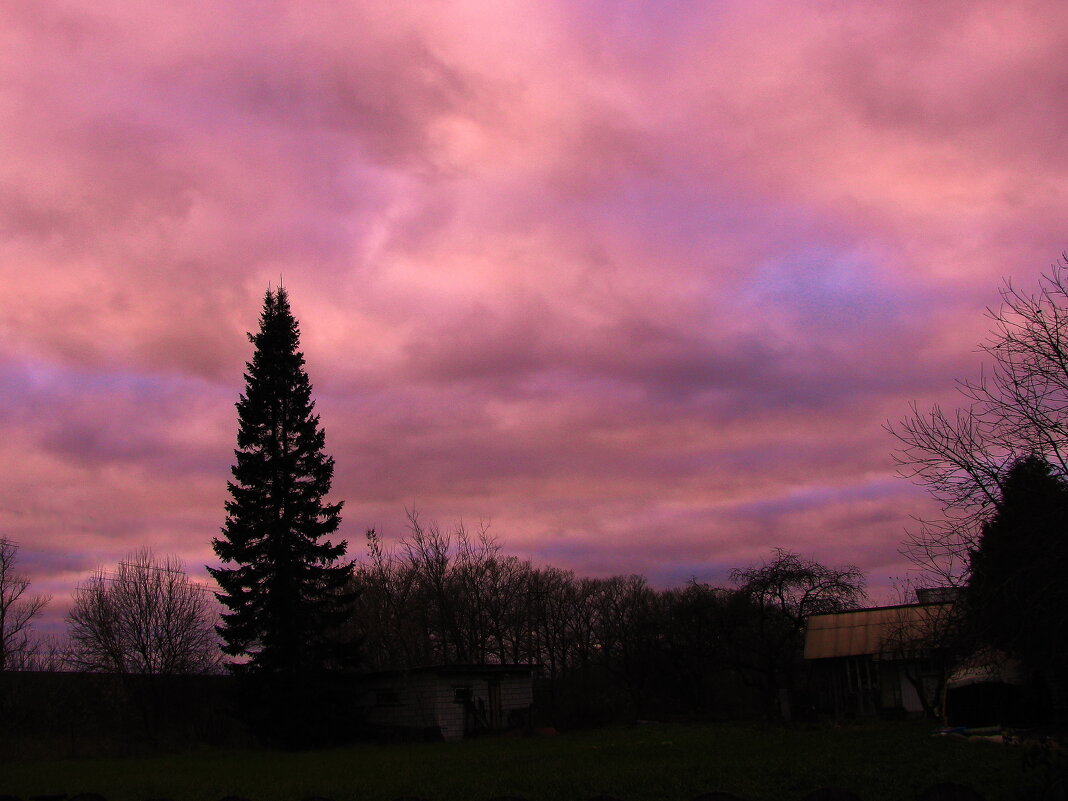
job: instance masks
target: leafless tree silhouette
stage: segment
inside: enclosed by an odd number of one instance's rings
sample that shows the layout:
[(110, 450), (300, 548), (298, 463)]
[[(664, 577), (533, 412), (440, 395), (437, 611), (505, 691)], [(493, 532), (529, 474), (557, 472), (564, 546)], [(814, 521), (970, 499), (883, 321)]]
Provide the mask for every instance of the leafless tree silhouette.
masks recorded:
[(76, 589), (73, 604), (67, 616), (70, 647), (68, 663), (78, 670), (119, 674), (130, 697), (141, 716), (148, 742), (157, 743), (167, 703), (167, 677), (215, 671), (219, 667), (220, 653), (214, 626), (216, 615), (208, 590), (190, 580), (181, 561), (176, 555), (157, 560), (149, 548), (143, 548), (120, 561), (114, 574), (101, 569)]
[(759, 565), (731, 571), (730, 578), (737, 586), (735, 608), (747, 622), (737, 627), (731, 638), (736, 663), (764, 695), (769, 716), (779, 714), (777, 698), (780, 690), (791, 686), (799, 665), (806, 622), (810, 615), (835, 612), (858, 607), (865, 598), (866, 575), (855, 565), (828, 566), (781, 548), (775, 548), (770, 559)]
[(146, 547), (132, 554), (119, 564), (114, 575), (100, 570), (77, 588), (68, 618), (72, 665), (84, 670), (134, 675), (171, 675), (210, 672), (218, 663), (218, 646), (213, 627), (215, 616), (209, 593), (189, 579), (179, 558), (171, 555), (158, 561)]
[(33, 655), (36, 641), (31, 637), (31, 623), (49, 602), (49, 597), (38, 595), (26, 596), (30, 583), (29, 579), (15, 572), (18, 548), (14, 542), (0, 537), (0, 671), (23, 668)]

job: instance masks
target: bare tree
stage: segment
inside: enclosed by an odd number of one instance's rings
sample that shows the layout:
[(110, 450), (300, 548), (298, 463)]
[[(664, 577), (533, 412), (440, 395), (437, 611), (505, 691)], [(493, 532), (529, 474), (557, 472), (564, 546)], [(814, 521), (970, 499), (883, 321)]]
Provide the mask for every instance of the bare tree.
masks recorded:
[(219, 652), (213, 625), (216, 617), (208, 593), (188, 578), (181, 560), (176, 555), (157, 560), (146, 547), (122, 560), (113, 576), (99, 570), (76, 590), (73, 605), (67, 617), (71, 648), (71, 663), (80, 669), (129, 675), (170, 675), (209, 672), (218, 666)]
[(841, 611), (857, 607), (865, 597), (865, 574), (855, 565), (829, 567), (782, 548), (774, 548), (772, 558), (757, 567), (731, 570), (730, 579), (763, 609), (774, 610), (794, 628), (801, 631), (809, 615)]
[(65, 639), (53, 634), (48, 634), (35, 638), (24, 660), (18, 669), (36, 672), (47, 672), (51, 673), (63, 671), (68, 668), (68, 644)]
[(1007, 281), (1001, 291), (1002, 304), (998, 310), (987, 309), (993, 324), (990, 336), (979, 347), (991, 360), (979, 378), (957, 382), (963, 405), (951, 413), (938, 406), (923, 411), (913, 403), (909, 415), (888, 429), (902, 445), (895, 454), (902, 474), (924, 486), (942, 503), (946, 515), (942, 521), (924, 521), (908, 535), (903, 552), (937, 584), (963, 584), (967, 577), (970, 551), (976, 547), (984, 520), (998, 508), (1007, 471), (1021, 459), (1033, 454), (1043, 456), (1062, 475), (1068, 475), (1068, 264), (1058, 263), (1041, 277), (1038, 291), (1028, 294)]
[(0, 671), (23, 668), (35, 651), (35, 641), (31, 636), (31, 623), (49, 602), (49, 597), (40, 595), (26, 596), (30, 580), (15, 572), (18, 545), (6, 539), (0, 537)]
[(342, 635), (359, 644), (364, 665), (373, 670), (408, 668), (434, 661), (431, 627), (416, 574), (394, 548), (384, 547), (376, 531), (367, 530), (368, 558), (359, 564), (353, 579), (358, 592), (354, 611)]
[(865, 597), (865, 575), (857, 566), (830, 567), (777, 547), (770, 559), (759, 566), (731, 570), (730, 579), (739, 587), (732, 604), (735, 623), (730, 638), (737, 667), (764, 695), (768, 714), (774, 716), (788, 713), (780, 705), (780, 691), (790, 689), (799, 666), (806, 621), (811, 614), (836, 612), (857, 607)]
[(118, 674), (142, 719), (144, 733), (153, 744), (158, 742), (168, 700), (165, 677), (214, 671), (219, 666), (219, 648), (214, 627), (216, 616), (208, 591), (190, 580), (177, 555), (157, 560), (147, 547), (127, 556), (112, 574), (99, 570), (75, 590), (73, 604), (67, 616), (70, 646), (69, 663), (77, 669)]
[(941, 718), (945, 723), (946, 695), (950, 676), (975, 649), (976, 643), (968, 628), (959, 599), (959, 591), (953, 588), (942, 588), (935, 592), (914, 586), (912, 581), (907, 578), (896, 583), (897, 604), (889, 610), (879, 643), (880, 658), (892, 660), (897, 664), (902, 675), (913, 687), (926, 715)]
[(595, 658), (605, 671), (615, 676), (625, 690), (629, 700), (633, 717), (640, 717), (648, 703), (651, 685), (663, 672), (660, 662), (663, 655), (662, 630), (660, 611), (660, 596), (649, 587), (644, 577), (639, 575), (629, 575), (596, 580), (597, 589), (594, 608), (594, 631), (598, 645)]

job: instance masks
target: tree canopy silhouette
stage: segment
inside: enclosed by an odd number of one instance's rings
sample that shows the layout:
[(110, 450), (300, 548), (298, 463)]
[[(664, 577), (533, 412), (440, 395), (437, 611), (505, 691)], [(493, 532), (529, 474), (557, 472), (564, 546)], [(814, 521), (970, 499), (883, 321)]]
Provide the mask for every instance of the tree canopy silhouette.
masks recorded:
[(1008, 472), (996, 512), (984, 526), (976, 549), (972, 551), (970, 576), (965, 591), (966, 613), (978, 640), (1019, 658), (1027, 666), (1052, 678), (1051, 687), (1063, 680), (1068, 666), (1068, 617), (1068, 585), (1064, 582), (1068, 566), (1068, 483), (1047, 460), (1033, 455), (1018, 460)]

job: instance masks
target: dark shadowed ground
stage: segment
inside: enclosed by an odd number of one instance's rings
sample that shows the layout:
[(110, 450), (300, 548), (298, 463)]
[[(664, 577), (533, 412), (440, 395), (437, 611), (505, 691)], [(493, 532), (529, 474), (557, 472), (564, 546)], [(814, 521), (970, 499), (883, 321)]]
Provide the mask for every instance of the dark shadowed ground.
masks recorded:
[(154, 797), (181, 801), (216, 801), (230, 794), (258, 801), (295, 801), (312, 796), (380, 801), (415, 795), (434, 801), (477, 801), (507, 794), (538, 801), (585, 799), (605, 793), (627, 801), (686, 801), (706, 791), (728, 791), (753, 801), (799, 798), (822, 786), (850, 788), (866, 801), (909, 799), (934, 782), (952, 781), (970, 784), (988, 800), (1017, 798), (1020, 787), (1043, 781), (1039, 771), (1024, 768), (1021, 748), (931, 736), (933, 724), (923, 721), (792, 728), (747, 724), (643, 725), (534, 738), (504, 738), (428, 744), (367, 745), (302, 753), (207, 750), (180, 755), (145, 758), (14, 762), (0, 765), (0, 792), (27, 798), (38, 794), (96, 792), (110, 801), (143, 801)]

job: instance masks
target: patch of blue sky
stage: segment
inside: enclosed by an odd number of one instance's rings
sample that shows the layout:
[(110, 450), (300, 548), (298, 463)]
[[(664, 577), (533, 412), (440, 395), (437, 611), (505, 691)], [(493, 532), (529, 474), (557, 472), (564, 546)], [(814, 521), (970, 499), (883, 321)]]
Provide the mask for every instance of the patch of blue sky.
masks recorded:
[(32, 394), (54, 395), (68, 392), (82, 394), (119, 395), (161, 399), (178, 395), (193, 394), (201, 398), (213, 392), (228, 397), (234, 394), (232, 389), (214, 384), (198, 377), (169, 372), (165, 373), (69, 365), (37, 358), (27, 358), (0, 368), (0, 381), (22, 386)]
[(884, 265), (867, 255), (852, 249), (841, 249), (826, 245), (812, 244), (766, 260), (751, 274), (745, 294), (753, 305), (770, 305), (804, 325), (840, 329), (880, 327), (893, 328), (914, 314), (921, 302), (916, 293), (893, 279)]
[(844, 486), (817, 485), (800, 487), (773, 498), (735, 505), (729, 512), (732, 517), (768, 519), (844, 503), (897, 497), (911, 490), (911, 485), (895, 476), (883, 477)]

